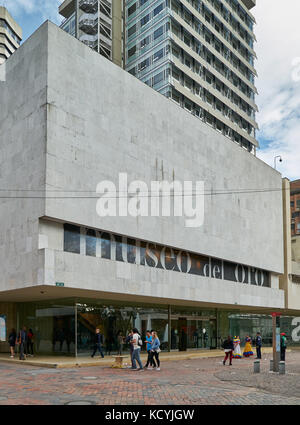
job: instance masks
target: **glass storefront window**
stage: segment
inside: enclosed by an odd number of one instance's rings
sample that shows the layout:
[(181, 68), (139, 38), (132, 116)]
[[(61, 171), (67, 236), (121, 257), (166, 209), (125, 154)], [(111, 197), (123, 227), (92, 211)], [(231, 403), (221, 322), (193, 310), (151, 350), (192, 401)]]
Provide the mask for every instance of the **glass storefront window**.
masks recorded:
[(217, 347), (217, 338), (216, 315), (214, 310), (200, 309), (191, 308), (171, 307), (171, 349), (179, 349), (179, 351), (184, 351), (187, 349), (196, 349), (201, 348), (212, 349)]
[[(132, 302), (90, 299), (74, 299), (74, 298), (31, 303), (17, 303), (17, 330), (26, 325), (27, 330), (32, 329), (34, 336), (34, 354), (55, 355), (90, 355), (94, 347), (96, 328), (100, 328), (103, 338), (103, 347), (105, 355), (113, 355), (119, 353), (121, 336), (125, 339), (131, 329), (135, 327), (139, 330), (144, 342), (147, 330), (156, 330), (161, 343), (161, 351), (176, 350), (182, 351), (196, 349), (208, 349), (221, 348), (221, 343), (228, 335), (240, 337), (243, 347), (246, 335), (254, 339), (257, 332), (261, 333), (264, 347), (272, 346), (272, 318), (270, 314), (249, 313), (238, 310), (228, 310), (173, 306), (135, 303)], [(286, 333), (289, 346), (296, 346), (300, 344), (300, 317), (288, 316), (282, 316), (280, 320), (281, 331)], [(121, 347), (123, 353), (129, 354), (129, 345), (124, 342)], [(141, 351), (147, 350), (144, 343)]]
[[(156, 330), (158, 334), (161, 344), (161, 350), (168, 350), (168, 312), (167, 307), (156, 308), (150, 304), (141, 306), (135, 304), (101, 300), (81, 300), (76, 303), (77, 309), (77, 354), (89, 354), (93, 348), (96, 328), (99, 328), (103, 336), (103, 343), (104, 351), (107, 355), (116, 354), (119, 352), (120, 336), (126, 337), (131, 329), (136, 327), (142, 335), (143, 342), (147, 330)], [(122, 352), (129, 352), (129, 344), (122, 344)], [(142, 351), (145, 351), (145, 345), (142, 345)]]
[(245, 345), (245, 339), (247, 335), (254, 339), (255, 339), (257, 332), (260, 332), (262, 337), (264, 346), (272, 346), (272, 317), (268, 315), (248, 314), (240, 312), (239, 314), (233, 313), (229, 314), (229, 334), (234, 337), (235, 336), (239, 336), (241, 340), (241, 345)]
[(53, 301), (30, 303), (17, 304), (18, 318), (18, 330), (26, 325), (27, 330), (32, 329), (34, 336), (34, 354), (75, 355), (75, 308), (73, 300), (64, 300)]

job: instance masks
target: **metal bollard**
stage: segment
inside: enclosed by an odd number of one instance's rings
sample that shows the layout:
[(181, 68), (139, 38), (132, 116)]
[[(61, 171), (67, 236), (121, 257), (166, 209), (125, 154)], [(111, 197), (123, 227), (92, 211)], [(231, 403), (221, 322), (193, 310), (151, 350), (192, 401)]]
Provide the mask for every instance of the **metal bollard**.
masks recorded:
[(270, 371), (273, 371), (273, 359), (271, 359), (270, 362)]
[(279, 374), (285, 374), (285, 361), (280, 361), (279, 364)]
[(260, 360), (255, 360), (254, 363), (254, 373), (260, 373)]

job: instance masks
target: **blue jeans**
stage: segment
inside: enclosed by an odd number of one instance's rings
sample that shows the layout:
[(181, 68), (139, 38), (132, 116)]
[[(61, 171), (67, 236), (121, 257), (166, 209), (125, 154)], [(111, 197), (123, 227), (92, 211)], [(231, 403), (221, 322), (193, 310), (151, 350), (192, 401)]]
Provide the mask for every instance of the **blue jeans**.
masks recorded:
[(138, 349), (134, 349), (133, 351), (132, 358), (132, 364), (134, 369), (136, 369), (136, 359), (141, 369), (143, 369), (143, 367), (140, 357), (140, 351), (141, 351), (139, 347)]
[(257, 346), (256, 348), (257, 354), (257, 358), (260, 359), (261, 359), (261, 346)]
[(103, 355), (102, 347), (100, 343), (96, 343), (98, 344), (95, 344), (94, 351), (92, 355), (93, 358), (96, 353), (98, 349), (100, 353), (102, 358), (104, 358), (104, 353)]

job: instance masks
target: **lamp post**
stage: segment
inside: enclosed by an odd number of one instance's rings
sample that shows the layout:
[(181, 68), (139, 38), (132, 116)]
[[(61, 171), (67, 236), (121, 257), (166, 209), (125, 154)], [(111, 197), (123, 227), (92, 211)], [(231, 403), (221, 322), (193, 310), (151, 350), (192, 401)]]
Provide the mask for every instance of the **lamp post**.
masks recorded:
[(276, 169), (276, 168), (277, 160), (276, 162), (277, 158), (279, 158), (279, 162), (282, 162), (283, 161), (281, 155), (278, 155), (274, 157), (274, 169)]

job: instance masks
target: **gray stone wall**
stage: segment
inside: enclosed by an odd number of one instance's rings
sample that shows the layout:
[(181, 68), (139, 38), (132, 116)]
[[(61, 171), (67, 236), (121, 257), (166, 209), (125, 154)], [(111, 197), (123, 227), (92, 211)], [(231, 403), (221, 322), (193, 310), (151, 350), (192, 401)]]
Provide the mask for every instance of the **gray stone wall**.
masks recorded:
[(38, 256), (38, 218), (44, 214), (45, 206), (44, 198), (46, 153), (46, 110), (47, 88), (47, 44), (48, 36), (46, 24), (27, 41), (23, 44), (19, 50), (6, 61), (6, 80), (0, 83), (0, 232), (0, 290), (9, 290), (37, 283), (39, 271)]
[[(125, 217), (99, 218), (96, 213), (96, 199), (82, 199), (48, 200), (46, 204), (46, 215), (52, 217), (184, 249), (282, 273), (283, 264), (281, 175), (270, 167), (178, 106), (60, 30), (53, 25), (49, 25), (48, 101), (51, 106), (48, 115), (47, 168), (47, 187), (68, 191), (78, 190), (95, 192), (97, 183), (103, 180), (111, 180), (117, 184), (119, 172), (128, 172), (128, 181), (141, 180), (150, 185), (151, 180), (181, 180), (204, 181), (206, 191), (230, 192), (223, 194), (205, 196), (205, 212), (204, 225), (199, 228), (186, 228), (183, 217)], [(234, 193), (237, 189), (243, 192), (257, 190), (253, 193)]]
[[(158, 298), (170, 299), (271, 307), (283, 306), (284, 292), (278, 290), (277, 274), (283, 271), (282, 203), (280, 174), (173, 103), (61, 30), (51, 23), (45, 23), (6, 63), (6, 82), (0, 82), (0, 159), (1, 163), (0, 188), (38, 190), (41, 198), (0, 199), (0, 260), (1, 268), (0, 291), (44, 284), (54, 286), (56, 281), (66, 282), (66, 287)], [(199, 280), (194, 276), (111, 262), (62, 252), (63, 230), (60, 223), (65, 221), (104, 230), (272, 271), (272, 289), (205, 279)], [(117, 183), (119, 172), (127, 172), (129, 180), (143, 180), (149, 185), (151, 180), (179, 180), (204, 181), (206, 192), (204, 225), (198, 228), (186, 228), (184, 217), (120, 217), (100, 218), (96, 213), (96, 185), (104, 179)], [(58, 222), (48, 225), (38, 220), (45, 216)], [(217, 191), (220, 195), (211, 195), (209, 191)], [(47, 201), (43, 199), (43, 189), (47, 195)], [(78, 199), (87, 193), (90, 198)], [(37, 197), (37, 192), (28, 193)]]

